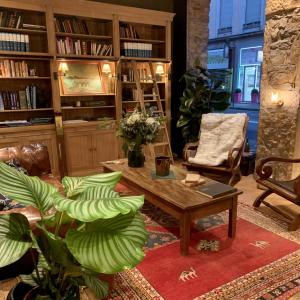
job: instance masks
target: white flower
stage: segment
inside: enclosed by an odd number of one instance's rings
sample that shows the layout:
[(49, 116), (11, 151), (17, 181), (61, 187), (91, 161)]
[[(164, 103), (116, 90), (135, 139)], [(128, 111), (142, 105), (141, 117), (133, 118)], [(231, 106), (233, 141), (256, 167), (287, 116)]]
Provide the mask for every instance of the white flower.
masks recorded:
[(146, 120), (146, 124), (149, 125), (151, 125), (157, 122), (156, 121), (154, 118), (150, 117), (149, 116)]
[(139, 113), (134, 113), (128, 118), (127, 123), (128, 125), (132, 125), (141, 120), (141, 114)]

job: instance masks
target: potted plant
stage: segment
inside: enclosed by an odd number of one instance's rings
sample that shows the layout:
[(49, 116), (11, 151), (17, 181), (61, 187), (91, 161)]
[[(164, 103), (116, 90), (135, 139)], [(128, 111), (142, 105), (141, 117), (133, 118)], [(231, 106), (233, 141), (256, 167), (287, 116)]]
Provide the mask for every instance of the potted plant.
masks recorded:
[(134, 112), (126, 114), (120, 121), (118, 132), (117, 134), (124, 139), (123, 148), (128, 157), (128, 167), (143, 167), (145, 158), (142, 150), (142, 146), (152, 142), (158, 136), (161, 126), (164, 121), (163, 117), (154, 117), (151, 111), (142, 112), (135, 108)]
[(214, 111), (224, 111), (229, 105), (230, 93), (224, 89), (224, 77), (230, 73), (227, 71), (216, 71), (212, 73), (205, 69), (199, 66), (187, 70), (181, 79), (185, 81), (185, 88), (183, 92), (183, 95), (180, 99), (181, 104), (179, 109), (180, 113), (180, 117), (177, 123), (177, 127), (181, 128), (183, 137), (186, 142), (193, 142), (197, 141), (200, 127), (202, 114), (208, 113)]
[[(61, 195), (55, 187), (42, 181), (37, 177), (30, 177), (8, 166), (4, 163), (0, 163), (0, 192), (22, 204), (35, 207), (39, 210), (41, 218), (36, 224), (37, 230), (31, 230), (28, 220), (23, 214), (15, 213), (0, 216), (0, 246), (1, 250), (0, 267), (6, 266), (16, 261), (29, 251), (33, 256), (35, 270), (31, 275), (21, 276), (23, 281), (36, 288), (30, 299), (56, 300), (79, 299), (79, 286), (88, 286), (98, 298), (104, 298), (108, 293), (108, 284), (104, 281), (99, 279), (99, 274), (112, 274), (136, 266), (144, 257), (143, 247), (147, 237), (143, 219), (139, 213), (144, 201), (143, 196), (120, 197), (114, 189), (121, 176), (120, 172), (109, 173), (85, 177), (64, 177), (62, 182), (66, 196)], [(25, 299), (18, 296), (18, 300)]]
[(251, 102), (254, 103), (258, 103), (259, 101), (258, 102), (259, 97), (259, 93), (258, 89), (252, 89), (251, 94)]
[(242, 90), (240, 88), (236, 88), (238, 89), (235, 89), (234, 96), (234, 102), (237, 103), (241, 103), (242, 97)]

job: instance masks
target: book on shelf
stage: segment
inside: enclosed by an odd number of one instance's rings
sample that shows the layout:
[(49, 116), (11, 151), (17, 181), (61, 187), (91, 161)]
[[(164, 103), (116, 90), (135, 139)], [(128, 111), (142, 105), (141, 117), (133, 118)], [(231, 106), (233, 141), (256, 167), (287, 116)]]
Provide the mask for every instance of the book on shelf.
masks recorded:
[(112, 54), (113, 48), (112, 44), (101, 43), (93, 41), (89, 41), (75, 40), (71, 38), (67, 37), (63, 39), (57, 39), (57, 50), (58, 54), (68, 55), (72, 54), (79, 55), (84, 55), (105, 56), (111, 56)]
[(0, 78), (9, 78), (20, 77), (24, 78), (29, 77), (29, 71), (27, 63), (24, 61), (5, 60), (1, 60), (0, 63)]
[(46, 30), (46, 26), (45, 25), (29, 24), (23, 23), (22, 25), (23, 29), (27, 29), (38, 30)]
[(32, 124), (26, 120), (7, 120), (5, 121), (1, 121), (0, 123), (0, 127), (11, 127), (24, 126), (28, 126)]
[(147, 58), (152, 57), (152, 44), (146, 43), (139, 43), (129, 42), (126, 42), (122, 43), (122, 51), (124, 56), (131, 57), (143, 57)]
[(200, 193), (200, 194), (208, 197), (213, 199), (231, 194), (237, 191), (237, 189), (229, 185), (224, 184), (219, 182), (213, 181), (209, 181), (204, 185), (196, 189), (196, 192)]
[(54, 20), (56, 32), (63, 33), (85, 34), (88, 35), (89, 33), (88, 27), (86, 22), (87, 21), (76, 18), (68, 18), (56, 17)]
[(33, 85), (29, 85), (31, 86), (26, 86), (25, 90), (13, 91), (1, 91), (0, 94), (0, 109), (3, 110), (8, 110), (29, 109), (36, 109), (37, 107), (37, 87)]
[(30, 50), (29, 35), (25, 34), (21, 34), (7, 33), (0, 32), (0, 51), (9, 51), (26, 52), (30, 52)]
[(121, 24), (120, 27), (120, 34), (121, 38), (129, 38), (138, 39), (139, 37), (139, 36), (134, 26), (130, 24)]
[(18, 12), (14, 11), (12, 12), (8, 11), (4, 10), (6, 11), (0, 11), (0, 26), (3, 27), (9, 28), (13, 28), (17, 29), (21, 27), (21, 16)]

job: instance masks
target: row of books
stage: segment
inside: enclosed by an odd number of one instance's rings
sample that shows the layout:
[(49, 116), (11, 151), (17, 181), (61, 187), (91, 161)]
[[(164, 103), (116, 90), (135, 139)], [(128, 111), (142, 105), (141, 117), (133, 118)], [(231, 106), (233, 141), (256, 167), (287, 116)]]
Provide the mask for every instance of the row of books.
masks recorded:
[(37, 107), (37, 90), (36, 86), (32, 85), (25, 87), (25, 90), (15, 91), (4, 91), (0, 92), (0, 110), (8, 110), (29, 109), (36, 109)]
[(120, 29), (120, 34), (121, 38), (139, 38), (139, 36), (135, 28), (130, 24), (121, 24)]
[(89, 34), (89, 31), (86, 23), (85, 20), (83, 20), (75, 18), (56, 18), (54, 19), (56, 31), (59, 32), (67, 33), (84, 34)]
[(15, 11), (11, 12), (12, 11), (0, 11), (0, 25), (1, 27), (14, 28), (20, 28), (21, 26), (21, 15)]
[(152, 57), (152, 44), (144, 43), (137, 43), (125, 42), (122, 44), (123, 48), (122, 51), (124, 56), (133, 57)]
[(0, 78), (20, 77), (25, 77), (25, 78), (29, 76), (29, 71), (27, 63), (24, 61), (23, 61), (3, 60), (1, 61), (0, 62)]
[(112, 55), (113, 48), (112, 44), (101, 44), (96, 42), (90, 41), (73, 40), (73, 39), (66, 37), (68, 38), (62, 39), (58, 39), (57, 42), (57, 48), (58, 54), (65, 54), (86, 55), (108, 56)]
[(6, 33), (1, 33), (0, 31), (0, 51), (12, 51), (25, 52), (30, 52), (29, 35), (20, 34)]
[(11, 120), (1, 121), (0, 123), (0, 127), (12, 127), (25, 126), (36, 125), (45, 124), (49, 124), (53, 123), (53, 117), (37, 117), (29, 119), (29, 121), (25, 120)]

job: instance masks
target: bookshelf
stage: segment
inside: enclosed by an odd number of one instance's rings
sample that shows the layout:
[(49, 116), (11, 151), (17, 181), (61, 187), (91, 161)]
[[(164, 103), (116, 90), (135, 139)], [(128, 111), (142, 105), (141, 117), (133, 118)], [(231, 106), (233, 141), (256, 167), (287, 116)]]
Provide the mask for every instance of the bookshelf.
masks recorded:
[[(0, 6), (0, 94), (5, 100), (5, 107), (0, 105), (0, 147), (40, 141), (48, 146), (53, 174), (67, 174), (72, 176), (98, 173), (100, 166), (100, 162), (115, 159), (123, 155), (116, 133), (117, 125), (122, 115), (122, 111), (133, 109), (138, 103), (133, 94), (134, 82), (124, 81), (124, 75), (129, 76), (130, 65), (134, 59), (141, 70), (152, 60), (155, 70), (157, 65), (162, 65), (166, 75), (157, 83), (165, 115), (170, 119), (170, 81), (168, 77), (171, 55), (171, 25), (174, 14), (83, 0), (26, 0), (22, 1), (12, 0), (2, 0)], [(73, 65), (93, 66), (97, 73), (89, 79), (85, 78), (72, 78)], [(150, 80), (140, 82), (144, 95), (153, 94)], [(155, 111), (156, 101), (145, 95), (145, 103)], [(68, 70), (60, 66), (67, 66)], [(83, 87), (79, 87), (82, 80)]]

